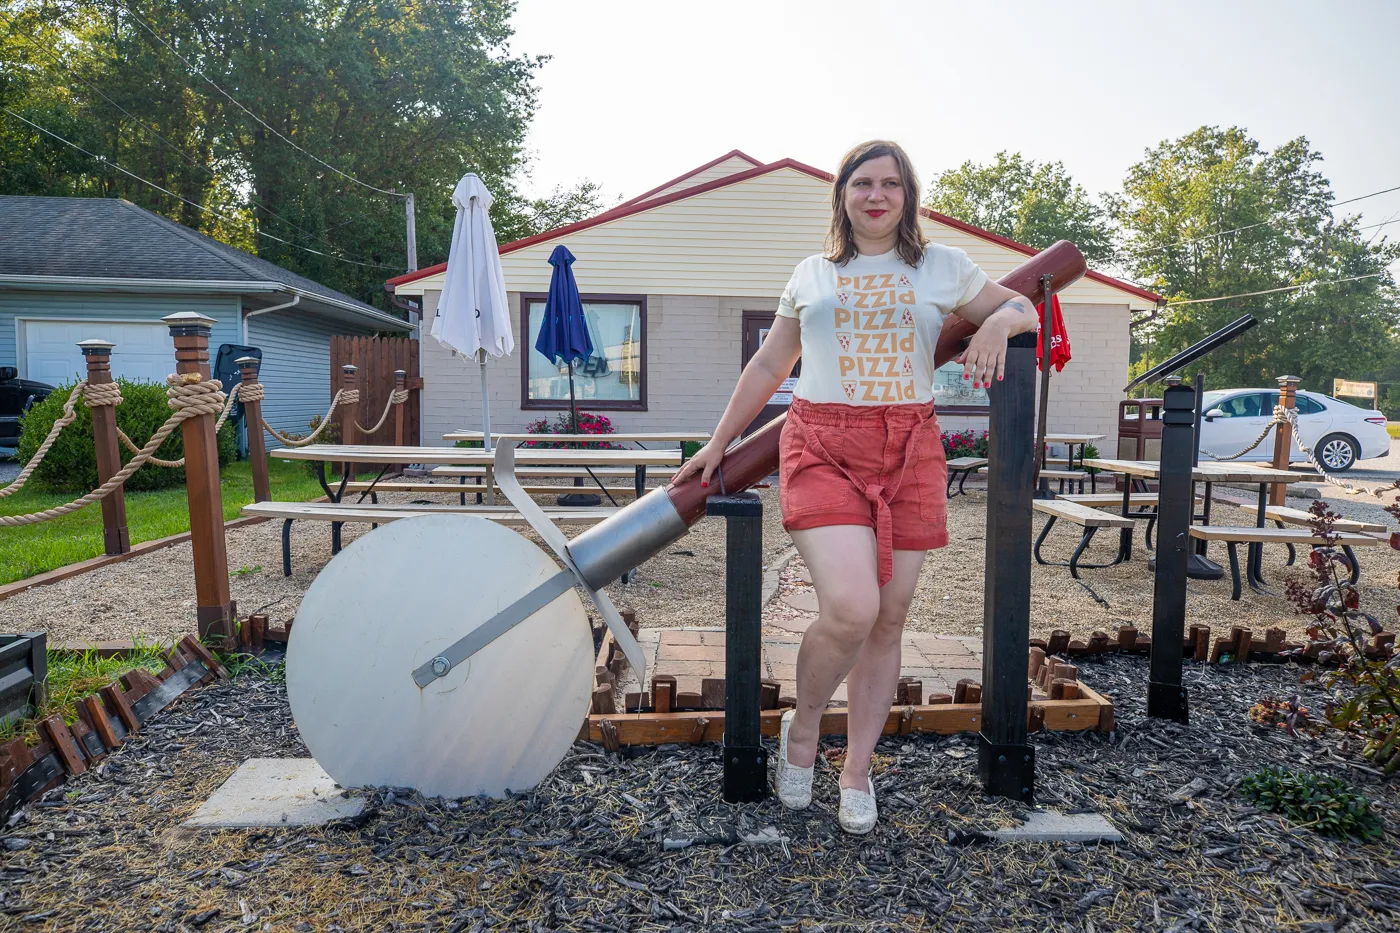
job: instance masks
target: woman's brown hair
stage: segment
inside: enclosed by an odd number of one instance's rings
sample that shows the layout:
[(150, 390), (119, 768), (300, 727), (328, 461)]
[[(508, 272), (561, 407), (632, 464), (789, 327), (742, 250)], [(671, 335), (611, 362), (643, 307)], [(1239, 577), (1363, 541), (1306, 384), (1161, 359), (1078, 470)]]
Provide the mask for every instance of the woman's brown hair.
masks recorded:
[(920, 188), (916, 173), (908, 156), (897, 143), (883, 140), (873, 140), (855, 146), (843, 156), (832, 190), (832, 219), (826, 242), (828, 260), (839, 265), (845, 264), (858, 255), (850, 220), (844, 205), (844, 192), (849, 180), (859, 166), (868, 160), (890, 155), (896, 162), (905, 196), (904, 207), (898, 228), (895, 250), (901, 259), (910, 266), (917, 266), (921, 263), (927, 241), (918, 220), (919, 196)]

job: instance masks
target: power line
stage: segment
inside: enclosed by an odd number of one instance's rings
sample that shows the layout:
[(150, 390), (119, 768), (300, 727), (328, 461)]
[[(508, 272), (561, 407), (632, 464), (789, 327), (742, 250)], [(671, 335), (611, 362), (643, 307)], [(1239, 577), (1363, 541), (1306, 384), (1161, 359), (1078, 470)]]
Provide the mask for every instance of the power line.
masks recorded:
[[(21, 33), (21, 37), (33, 48), (42, 52), (66, 72), (81, 81), (113, 107), (144, 128), (188, 163), (203, 171), (216, 181), (221, 181), (219, 175), (202, 162), (189, 155), (183, 148), (167, 139), (156, 130), (116, 102), (96, 85), (64, 63), (58, 56), (49, 49), (32, 41)], [(306, 229), (277, 213), (264, 203), (255, 198), (250, 197), (249, 202), (293, 229), (329, 246), (335, 245), (325, 238)], [(12, 17), (10, 24), (13, 32), (15, 21)], [(342, 260), (346, 257), (336, 256)]]
[(406, 199), (409, 195), (381, 188), (359, 180), (311, 153), (270, 125), (242, 104), (197, 68), (162, 37), (134, 11), (128, 3), (122, 0), (122, 5), (130, 16), (196, 74), (241, 110), (266, 129), (291, 146), (326, 168), (356, 184), (378, 193)]
[[(202, 212), (233, 223), (242, 223), (240, 219), (219, 212), (190, 200), (158, 184), (127, 170), (104, 156), (93, 153), (79, 145), (37, 124), (4, 106), (4, 112), (14, 118), (92, 158), (97, 160), (129, 177), (176, 199)], [(384, 269), (395, 269), (398, 267), (350, 259), (303, 246), (254, 227), (255, 234), (313, 254), (360, 266)]]
[[(1250, 224), (1238, 228), (1182, 239), (1142, 251), (1141, 256), (1163, 251), (1174, 247), (1217, 238), (1274, 223), (1274, 219)], [(1400, 190), (1400, 186), (1395, 186), (1331, 204), (1330, 209)]]
[(1338, 284), (1383, 276), (1387, 273), (1383, 271), (1368, 274), (1325, 281), (1315, 281), (1289, 286), (1226, 296), (1176, 301), (1168, 301), (1167, 306), (1172, 307), (1191, 304), (1208, 303), (1291, 291), (1325, 285)]

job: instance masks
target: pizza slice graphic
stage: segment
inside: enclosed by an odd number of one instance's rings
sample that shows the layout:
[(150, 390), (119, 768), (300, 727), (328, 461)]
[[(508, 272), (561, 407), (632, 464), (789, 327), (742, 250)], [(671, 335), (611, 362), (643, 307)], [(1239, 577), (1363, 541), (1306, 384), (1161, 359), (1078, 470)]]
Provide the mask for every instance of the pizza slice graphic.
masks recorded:
[(849, 293), (840, 290), (837, 294), (838, 299), (843, 306), (847, 304), (849, 299)]
[(902, 371), (902, 375), (907, 376), (912, 376), (913, 372), (912, 361), (910, 357), (906, 356), (903, 358)]
[(853, 380), (842, 380), (843, 389), (849, 401), (854, 401), (856, 394), (857, 386), (857, 382)]
[(848, 332), (838, 332), (836, 335), (838, 342), (843, 352), (849, 352), (852, 340), (852, 334)]
[(910, 309), (907, 308), (903, 310), (899, 325), (901, 327), (914, 327), (914, 319)]
[(901, 274), (898, 285), (905, 287), (910, 287), (911, 283), (906, 275)]

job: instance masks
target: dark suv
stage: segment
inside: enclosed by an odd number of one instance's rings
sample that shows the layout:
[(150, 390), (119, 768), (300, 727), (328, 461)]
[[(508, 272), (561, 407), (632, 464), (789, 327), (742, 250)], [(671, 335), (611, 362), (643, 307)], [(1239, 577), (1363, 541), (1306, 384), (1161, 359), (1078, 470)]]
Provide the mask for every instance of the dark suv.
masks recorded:
[(19, 419), (32, 405), (46, 397), (55, 388), (47, 384), (29, 380), (19, 379), (16, 367), (0, 367), (0, 448), (17, 448), (20, 432)]

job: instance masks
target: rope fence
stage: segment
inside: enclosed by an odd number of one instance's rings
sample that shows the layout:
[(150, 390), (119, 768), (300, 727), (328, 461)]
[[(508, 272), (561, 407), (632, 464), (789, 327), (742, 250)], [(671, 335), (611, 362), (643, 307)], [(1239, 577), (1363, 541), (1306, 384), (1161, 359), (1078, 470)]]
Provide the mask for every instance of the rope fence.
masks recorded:
[[(181, 376), (173, 374), (167, 377), (168, 404), (173, 410), (172, 414), (130, 461), (102, 485), (83, 496), (56, 507), (22, 515), (0, 516), (0, 526), (16, 527), (46, 521), (80, 509), (101, 500), (122, 486), (129, 477), (150, 460), (172, 431), (187, 419), (207, 414), (218, 414), (224, 410), (226, 399), (218, 380), (203, 380), (196, 374)], [(52, 431), (45, 444), (27, 466), (35, 466), (57, 435), (58, 431)], [(79, 383), (65, 404), (65, 418), (67, 418), (84, 383)], [(99, 394), (100, 398), (110, 399), (110, 394)], [(105, 401), (89, 407), (98, 407), (111, 401)], [(12, 484), (3, 491), (8, 492), (16, 484)]]
[[(325, 416), (311, 434), (304, 438), (294, 439), (280, 433), (263, 419), (263, 426), (268, 433), (287, 446), (296, 448), (306, 446), (314, 442), (331, 422), (331, 416), (340, 404), (348, 405), (357, 403), (361, 397), (358, 389), (340, 389), (335, 395)], [(262, 384), (255, 383), (245, 388), (257, 388), (259, 400), (263, 389)], [(245, 400), (252, 401), (251, 397), (245, 396)]]

